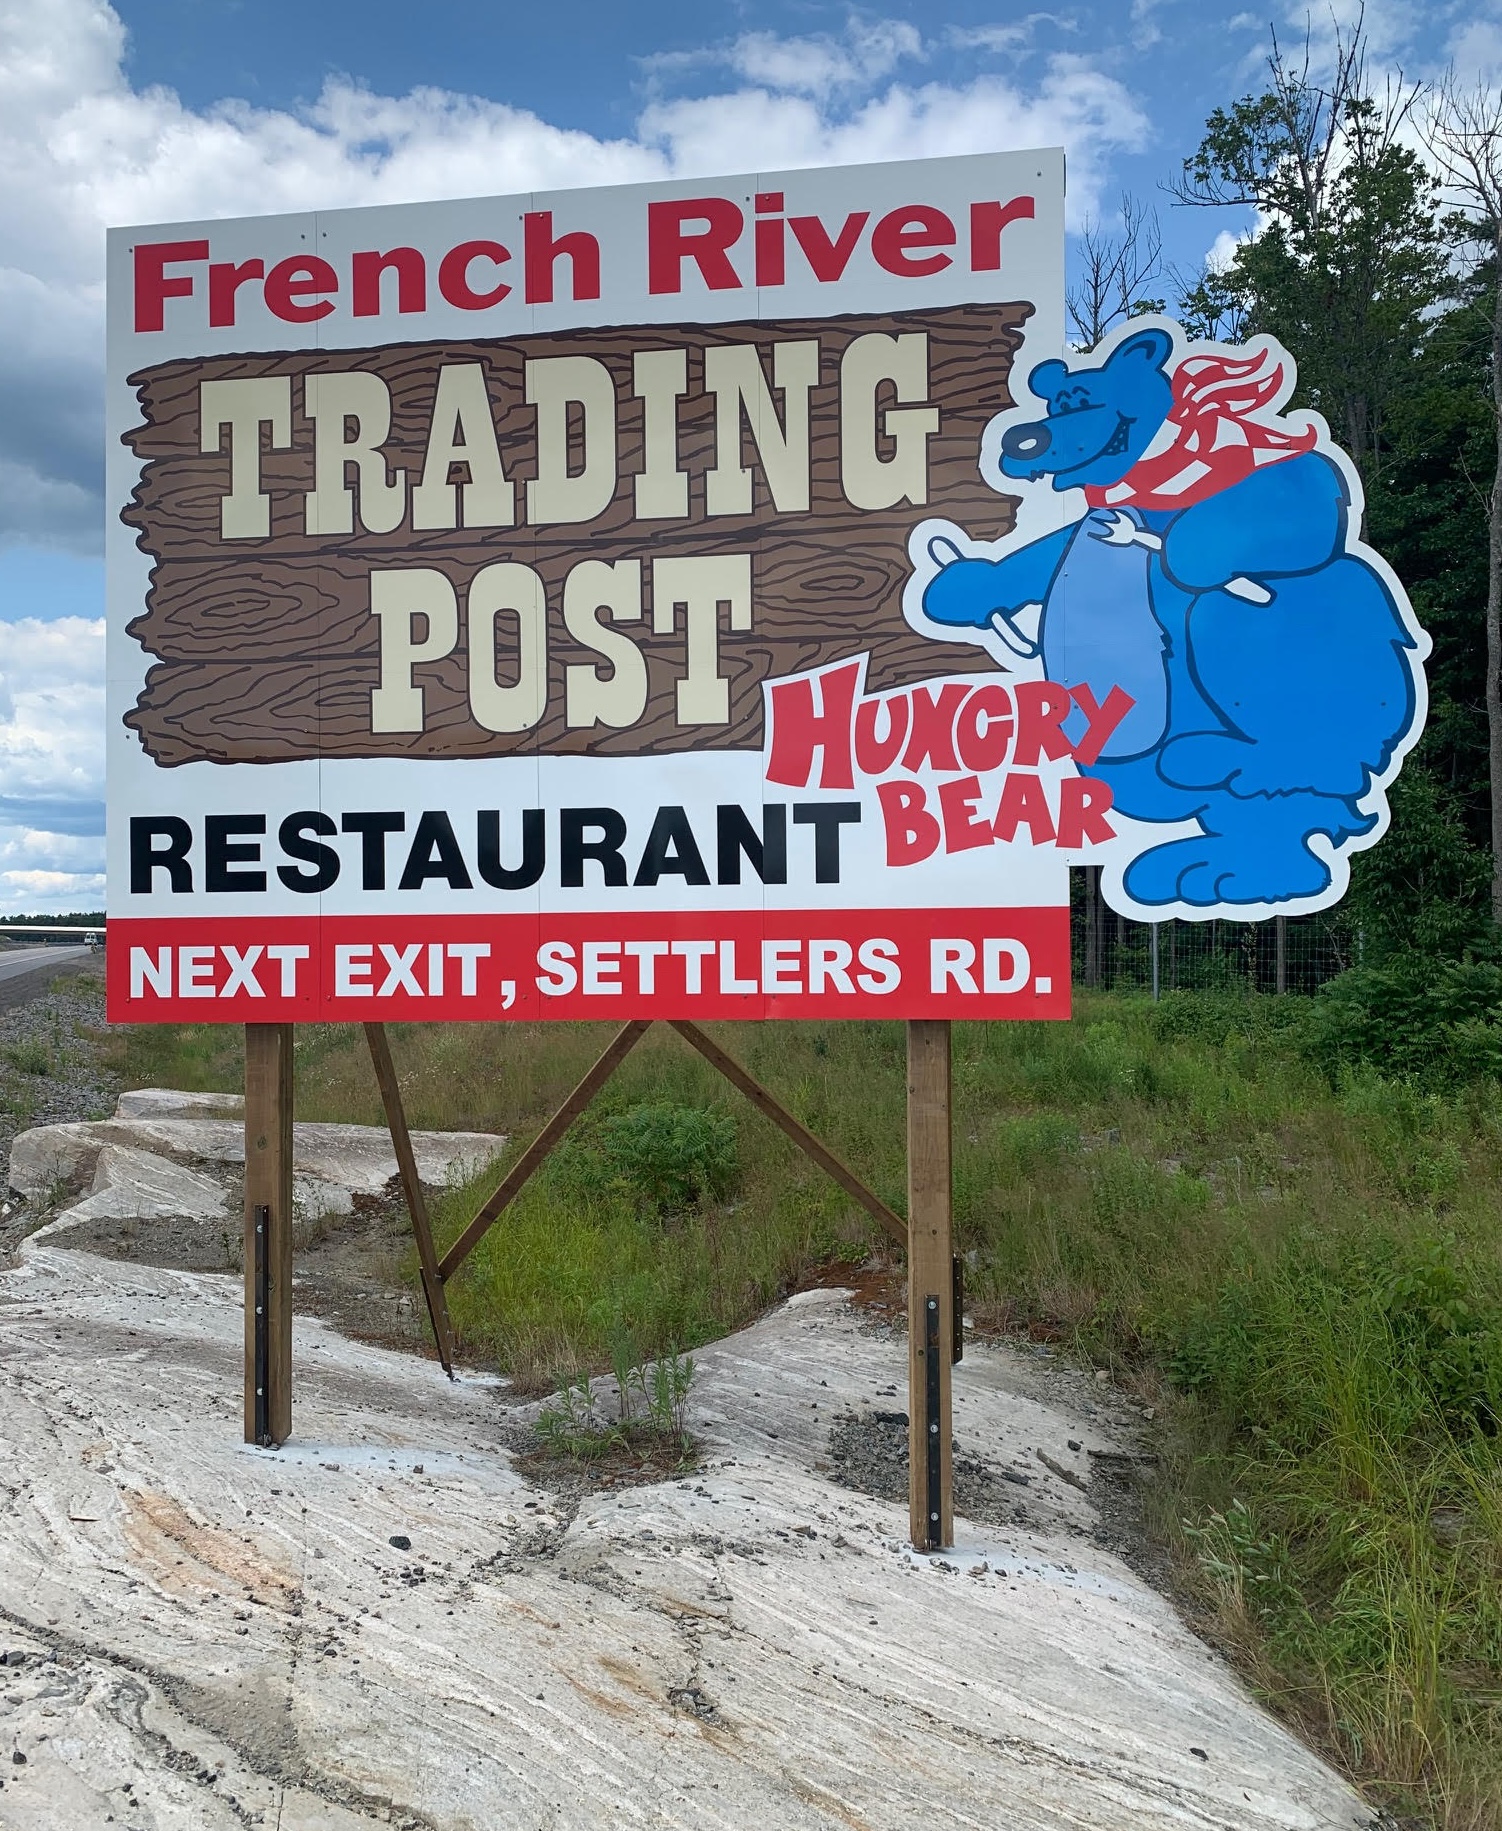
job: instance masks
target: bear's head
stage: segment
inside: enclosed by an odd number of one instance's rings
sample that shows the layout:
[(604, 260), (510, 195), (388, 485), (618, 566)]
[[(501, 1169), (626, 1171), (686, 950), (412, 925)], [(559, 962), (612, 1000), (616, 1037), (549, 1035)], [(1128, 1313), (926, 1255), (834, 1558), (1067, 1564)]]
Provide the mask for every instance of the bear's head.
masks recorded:
[(1032, 393), (1047, 403), (1045, 418), (1008, 426), (1000, 441), (1000, 470), (1003, 477), (1035, 482), (1049, 475), (1055, 490), (1115, 484), (1124, 478), (1152, 443), (1174, 404), (1172, 385), (1166, 367), (1174, 347), (1167, 332), (1152, 327), (1131, 336), (1118, 344), (1104, 362), (1091, 366), (1071, 366), (1060, 360), (1043, 361), (1032, 370), (1027, 383)]

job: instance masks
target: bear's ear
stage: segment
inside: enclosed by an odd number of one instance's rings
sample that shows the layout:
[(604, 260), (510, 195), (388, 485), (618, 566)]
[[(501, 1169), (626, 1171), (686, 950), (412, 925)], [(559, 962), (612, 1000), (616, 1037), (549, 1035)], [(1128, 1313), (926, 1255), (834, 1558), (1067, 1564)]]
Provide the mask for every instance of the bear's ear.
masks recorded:
[(1068, 370), (1062, 361), (1051, 359), (1037, 364), (1029, 374), (1027, 384), (1031, 393), (1040, 400), (1050, 403), (1068, 377)]
[(1141, 362), (1152, 368), (1164, 369), (1173, 351), (1173, 340), (1167, 332), (1154, 328), (1145, 330), (1127, 339), (1116, 348), (1110, 359), (1111, 364)]

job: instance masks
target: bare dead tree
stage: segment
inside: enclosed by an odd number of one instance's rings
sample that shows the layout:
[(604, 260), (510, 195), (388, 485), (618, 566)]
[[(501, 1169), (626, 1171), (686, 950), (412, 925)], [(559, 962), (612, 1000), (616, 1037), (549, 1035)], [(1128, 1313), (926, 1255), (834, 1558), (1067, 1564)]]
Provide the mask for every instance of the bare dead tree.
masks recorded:
[(1183, 175), (1166, 188), (1178, 203), (1201, 207), (1248, 205), (1298, 221), (1302, 234), (1315, 239), (1325, 229), (1335, 181), (1355, 156), (1370, 164), (1397, 139), (1428, 91), (1398, 71), (1387, 76), (1380, 96), (1373, 93), (1367, 81), (1363, 6), (1349, 32), (1335, 25), (1331, 59), (1322, 72), (1316, 72), (1312, 33), (1306, 33), (1301, 59), (1291, 59), (1273, 30), (1268, 61), (1269, 85), (1261, 97), (1215, 112), (1200, 152), (1185, 161)]
[(1423, 120), (1426, 141), (1449, 201), (1465, 225), (1471, 258), (1489, 280), (1487, 303), (1490, 324), (1489, 401), (1493, 417), (1496, 470), (1484, 503), (1488, 537), (1485, 698), (1488, 738), (1491, 837), (1493, 857), (1492, 906), (1494, 920), (1502, 924), (1502, 91), (1482, 85), (1462, 88), (1452, 74), (1430, 97)]
[(1147, 299), (1144, 293), (1162, 273), (1162, 239), (1157, 214), (1125, 193), (1121, 200), (1119, 229), (1113, 232), (1087, 218), (1080, 240), (1076, 283), (1066, 294), (1066, 307), (1078, 345), (1083, 351), (1095, 348), (1115, 324), (1145, 309), (1159, 309), (1162, 301)]

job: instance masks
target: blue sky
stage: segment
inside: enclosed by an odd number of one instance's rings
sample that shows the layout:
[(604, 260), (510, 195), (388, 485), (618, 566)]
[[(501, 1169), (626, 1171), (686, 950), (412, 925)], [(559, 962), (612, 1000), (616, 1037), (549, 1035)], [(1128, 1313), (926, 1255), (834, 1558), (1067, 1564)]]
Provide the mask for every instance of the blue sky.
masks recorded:
[[(533, 186), (1064, 143), (1070, 159), (1070, 213), (1111, 219), (1123, 189), (1159, 207), (1169, 258), (1194, 269), (1220, 234), (1246, 232), (1246, 219), (1173, 207), (1161, 189), (1196, 145), (1208, 110), (1259, 86), (1271, 30), (1320, 54), (1336, 18), (1349, 26), (1359, 0), (1083, 0), (1042, 9), (1005, 0), (900, 0), (861, 9), (825, 0), (615, 0), (424, 0), (0, 0), (0, 912), (97, 903), (102, 894), (101, 272), (104, 225), (299, 207), (509, 192)], [(1366, 0), (1373, 66), (1433, 75), (1452, 60), (1469, 73), (1502, 67), (1502, 0)]]
[(625, 6), (573, 0), (551, 5), (483, 4), (473, 0), (422, 7), (385, 0), (356, 8), (335, 0), (141, 0), (119, 7), (133, 37), (126, 68), (139, 83), (169, 83), (189, 104), (203, 108), (231, 93), (265, 107), (291, 108), (314, 100), (327, 76), (352, 75), (378, 92), (396, 94), (420, 85), (467, 89), (534, 111), (550, 122), (604, 136), (631, 134), (644, 103), (660, 95), (702, 94), (731, 67), (720, 55), (750, 34), (782, 42), (850, 42), (850, 27), (903, 26), (921, 41), (923, 51), (877, 73), (865, 93), (877, 92), (888, 79), (961, 85), (980, 71), (1035, 74), (1052, 54), (1078, 56), (1123, 82), (1152, 114), (1151, 145), (1121, 161), (1122, 181), (1146, 190), (1156, 185), (1182, 144), (1187, 151), (1209, 108), (1241, 84), (1267, 41), (1269, 20), (1288, 9), (1175, 0), (1037, 8), (976, 0), (857, 8), (824, 0), (708, 0), (695, 5), (648, 0)]

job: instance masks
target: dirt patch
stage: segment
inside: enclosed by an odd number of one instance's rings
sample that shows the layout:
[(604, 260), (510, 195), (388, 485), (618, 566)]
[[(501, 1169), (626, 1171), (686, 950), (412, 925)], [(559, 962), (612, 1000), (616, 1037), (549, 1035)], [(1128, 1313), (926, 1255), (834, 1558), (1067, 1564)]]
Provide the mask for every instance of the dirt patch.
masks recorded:
[(422, 1292), (406, 1282), (404, 1268), (409, 1260), (415, 1264), (415, 1243), (405, 1203), (395, 1179), (381, 1196), (353, 1195), (353, 1211), (344, 1217), (324, 1217), (294, 1230), (293, 1309), (318, 1316), (354, 1340), (437, 1358), (431, 1325)]
[(98, 1256), (171, 1269), (238, 1274), (243, 1259), (239, 1219), (226, 1197), (226, 1211), (222, 1221), (211, 1222), (174, 1216), (83, 1221), (55, 1235), (54, 1242), (61, 1249), (90, 1252)]
[(787, 1294), (820, 1289), (849, 1290), (852, 1307), (869, 1314), (872, 1319), (891, 1322), (906, 1317), (906, 1278), (903, 1270), (883, 1256), (875, 1256), (858, 1265), (842, 1258), (831, 1258), (803, 1272)]
[(584, 1494), (650, 1485), (692, 1476), (698, 1466), (698, 1450), (691, 1440), (686, 1447), (648, 1434), (629, 1436), (586, 1457), (561, 1455), (534, 1440), (529, 1433), (513, 1443), (512, 1460), (517, 1469), (540, 1488), (577, 1502)]

